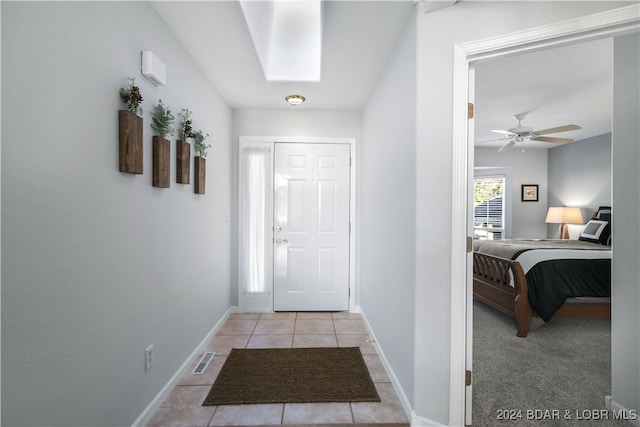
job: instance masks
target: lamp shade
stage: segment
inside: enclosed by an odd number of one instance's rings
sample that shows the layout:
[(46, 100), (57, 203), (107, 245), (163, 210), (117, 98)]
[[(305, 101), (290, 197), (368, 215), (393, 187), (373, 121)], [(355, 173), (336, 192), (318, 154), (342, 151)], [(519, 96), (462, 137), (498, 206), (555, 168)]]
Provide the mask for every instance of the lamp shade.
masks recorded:
[(549, 207), (548, 213), (545, 221), (546, 223), (569, 224), (583, 224), (584, 222), (581, 212), (580, 208), (574, 207)]

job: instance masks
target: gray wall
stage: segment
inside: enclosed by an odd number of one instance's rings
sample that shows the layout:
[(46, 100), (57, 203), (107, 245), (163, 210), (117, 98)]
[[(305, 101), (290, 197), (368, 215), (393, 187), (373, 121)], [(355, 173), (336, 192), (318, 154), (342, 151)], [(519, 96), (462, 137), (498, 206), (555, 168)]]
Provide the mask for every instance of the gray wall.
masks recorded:
[[(549, 176), (548, 206), (568, 206), (581, 207), (585, 223), (599, 206), (611, 205), (611, 135), (610, 133), (552, 148), (549, 151), (548, 172)], [(568, 225), (572, 238), (577, 238), (584, 226), (576, 225)], [(549, 224), (546, 237), (553, 238), (558, 236), (558, 226)]]
[[(544, 223), (548, 206), (580, 206), (585, 222), (599, 205), (611, 205), (611, 134), (605, 134), (545, 150), (507, 150), (500, 152), (493, 148), (475, 148), (475, 167), (510, 167), (513, 184), (511, 196), (513, 213), (512, 218), (512, 237), (558, 238), (558, 225)], [(521, 184), (539, 184), (539, 202), (521, 202)], [(583, 227), (578, 225), (570, 225), (571, 238), (576, 238)]]
[[(547, 150), (539, 149), (526, 149), (524, 152), (519, 148), (498, 152), (496, 148), (474, 148), (474, 166), (479, 167), (509, 167), (512, 183), (511, 190), (507, 203), (511, 202), (511, 234), (508, 238), (546, 238), (546, 226), (545, 221), (547, 210), (547, 193), (549, 186), (547, 182)], [(538, 202), (522, 202), (521, 197), (521, 188), (522, 184), (538, 184)]]
[(416, 228), (415, 205), (415, 188), (416, 166), (415, 155), (416, 43), (416, 18), (412, 16), (389, 64), (375, 91), (371, 95), (363, 111), (361, 242), (361, 308), (376, 335), (377, 340), (409, 399), (415, 405), (414, 396), (415, 364), (428, 362), (414, 359), (415, 301), (414, 297), (415, 277), (415, 238)]
[(614, 39), (614, 84), (612, 146), (613, 174), (613, 204), (612, 239), (614, 247), (614, 255), (612, 263), (612, 397), (615, 402), (627, 408), (640, 412), (640, 313), (640, 241), (640, 168), (640, 45), (640, 35), (636, 33)]
[[(131, 425), (230, 306), (230, 224), (225, 222), (225, 214), (230, 210), (231, 176), (231, 111), (149, 4), (141, 2), (2, 2), (2, 425)], [(175, 184), (175, 137), (172, 141), (171, 189), (151, 187), (151, 141), (150, 114), (159, 97), (176, 113), (185, 106), (193, 110), (194, 125), (210, 133), (212, 146), (207, 159), (206, 195), (194, 195), (193, 185)], [(134, 75), (144, 98), (144, 175), (133, 175), (118, 172), (118, 110), (123, 108), (117, 92)], [(168, 87), (156, 88), (139, 75), (141, 50), (152, 49), (167, 66)], [(144, 372), (144, 349), (153, 342), (156, 357), (152, 369)]]

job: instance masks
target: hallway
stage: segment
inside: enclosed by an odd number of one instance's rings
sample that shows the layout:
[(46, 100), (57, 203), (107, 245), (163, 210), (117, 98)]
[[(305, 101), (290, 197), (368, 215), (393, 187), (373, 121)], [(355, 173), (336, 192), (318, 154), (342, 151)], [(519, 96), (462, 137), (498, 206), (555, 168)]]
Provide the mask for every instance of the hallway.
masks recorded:
[[(353, 313), (342, 313), (309, 312), (305, 313), (235, 313), (230, 315), (218, 332), (207, 345), (202, 354), (198, 355), (171, 393), (152, 417), (146, 426), (216, 426), (239, 425), (363, 425), (367, 424), (409, 426), (408, 421), (393, 387), (373, 344), (361, 316)], [(381, 402), (279, 404), (206, 406), (201, 405), (232, 348), (336, 347), (359, 346), (373, 381), (381, 398)], [(191, 373), (204, 352), (215, 352), (215, 356), (203, 374), (199, 375)]]

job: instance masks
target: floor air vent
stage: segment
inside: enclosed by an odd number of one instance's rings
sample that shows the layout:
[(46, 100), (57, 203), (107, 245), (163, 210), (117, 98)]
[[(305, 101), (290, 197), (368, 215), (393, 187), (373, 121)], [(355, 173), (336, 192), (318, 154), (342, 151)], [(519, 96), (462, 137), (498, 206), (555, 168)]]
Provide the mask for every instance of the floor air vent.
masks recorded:
[(215, 352), (206, 352), (202, 357), (199, 362), (196, 366), (192, 373), (193, 374), (203, 374), (204, 371), (207, 367), (215, 354)]

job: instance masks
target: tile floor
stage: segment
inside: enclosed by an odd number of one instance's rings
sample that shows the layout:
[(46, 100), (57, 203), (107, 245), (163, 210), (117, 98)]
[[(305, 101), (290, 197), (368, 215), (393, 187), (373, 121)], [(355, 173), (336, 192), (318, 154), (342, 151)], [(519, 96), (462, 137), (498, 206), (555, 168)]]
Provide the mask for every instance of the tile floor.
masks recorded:
[[(226, 321), (202, 352), (211, 351), (216, 353), (203, 375), (190, 374), (202, 355), (197, 356), (190, 369), (184, 374), (168, 397), (151, 418), (147, 426), (178, 426), (277, 425), (339, 425), (368, 424), (409, 426), (408, 420), (363, 322), (359, 314), (347, 313), (270, 313), (266, 314), (234, 313)], [(359, 346), (382, 401), (380, 402), (277, 404), (203, 406), (201, 404), (225, 361), (231, 348), (286, 348), (315, 346)]]

